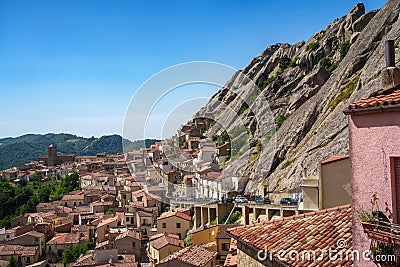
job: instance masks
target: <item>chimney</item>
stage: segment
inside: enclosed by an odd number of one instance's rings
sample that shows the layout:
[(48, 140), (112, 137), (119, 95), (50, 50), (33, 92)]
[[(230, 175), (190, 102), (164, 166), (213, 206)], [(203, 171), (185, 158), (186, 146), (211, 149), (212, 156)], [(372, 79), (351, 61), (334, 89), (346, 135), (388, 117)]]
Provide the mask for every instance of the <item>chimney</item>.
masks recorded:
[(387, 69), (389, 67), (395, 67), (395, 53), (394, 44), (394, 40), (389, 40), (385, 41), (385, 49), (386, 65)]
[(307, 168), (304, 168), (303, 171), (303, 178), (306, 179), (307, 179), (308, 175), (308, 171)]
[(382, 81), (382, 85), (383, 91), (389, 93), (395, 89), (398, 89), (400, 86), (400, 69), (395, 66), (395, 51), (394, 40), (388, 40), (386, 41), (385, 42), (385, 49), (386, 67), (382, 72), (381, 77)]

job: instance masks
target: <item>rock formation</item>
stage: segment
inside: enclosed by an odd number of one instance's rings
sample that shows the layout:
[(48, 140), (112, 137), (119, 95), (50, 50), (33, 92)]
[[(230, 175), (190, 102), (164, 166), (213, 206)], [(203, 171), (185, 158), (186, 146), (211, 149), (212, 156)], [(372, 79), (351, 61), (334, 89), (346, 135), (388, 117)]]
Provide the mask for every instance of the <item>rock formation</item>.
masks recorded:
[[(268, 172), (261, 175), (255, 175), (255, 164), (249, 164), (241, 157), (232, 158), (226, 163), (225, 172), (241, 171), (250, 174), (251, 179), (247, 187), (249, 192), (256, 190), (266, 180), (274, 191), (297, 190), (305, 167), (310, 174), (317, 175), (320, 162), (332, 156), (348, 153), (348, 138), (347, 119), (342, 110), (350, 103), (369, 96), (381, 89), (380, 73), (385, 66), (384, 49), (384, 41), (388, 39), (395, 40), (397, 54), (399, 53), (400, 23), (399, 19), (400, 5), (399, 0), (389, 0), (385, 6), (380, 9), (366, 13), (363, 3), (357, 4), (348, 15), (334, 21), (323, 30), (315, 34), (306, 42), (302, 41), (295, 44), (277, 44), (269, 46), (257, 56), (250, 63), (242, 72), (260, 88), (264, 97), (268, 99), (271, 110), (276, 120), (283, 121), (273, 138), (260, 134), (256, 126), (254, 110), (262, 112), (264, 108), (255, 102), (252, 108), (243, 108), (242, 96), (248, 93), (246, 80), (240, 75), (233, 76), (220, 91), (214, 95), (210, 101), (202, 110), (222, 115), (225, 111), (224, 104), (237, 112), (244, 123), (251, 139), (249, 154), (257, 158), (258, 163), (265, 166), (272, 165)], [(261, 152), (257, 145), (261, 143), (265, 144)], [(276, 142), (275, 149), (271, 148), (274, 137)], [(210, 128), (209, 135), (215, 133), (216, 129)]]

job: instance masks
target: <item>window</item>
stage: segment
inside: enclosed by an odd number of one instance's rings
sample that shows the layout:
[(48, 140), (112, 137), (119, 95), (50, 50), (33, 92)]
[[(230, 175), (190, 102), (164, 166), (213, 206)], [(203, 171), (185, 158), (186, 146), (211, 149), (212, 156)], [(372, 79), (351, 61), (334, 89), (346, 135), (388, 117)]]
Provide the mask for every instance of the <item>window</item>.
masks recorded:
[(222, 250), (225, 251), (229, 251), (230, 247), (230, 243), (222, 243)]
[(30, 263), (31, 261), (30, 262), (30, 257), (26, 257), (26, 263)]
[(181, 223), (176, 223), (176, 228), (181, 228)]
[(135, 248), (135, 242), (132, 242), (132, 247)]
[(162, 223), (162, 228), (166, 228), (166, 223)]
[(51, 246), (50, 247), (49, 245), (48, 250), (51, 251)]

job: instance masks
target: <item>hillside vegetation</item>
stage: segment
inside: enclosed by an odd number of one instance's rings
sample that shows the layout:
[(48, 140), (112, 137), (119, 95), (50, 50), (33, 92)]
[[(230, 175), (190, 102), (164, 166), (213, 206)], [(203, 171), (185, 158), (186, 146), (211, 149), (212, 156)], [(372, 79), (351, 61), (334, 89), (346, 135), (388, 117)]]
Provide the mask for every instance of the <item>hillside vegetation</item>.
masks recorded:
[[(122, 144), (122, 137), (118, 135), (103, 136), (99, 138), (94, 137), (90, 138), (79, 137), (75, 135), (62, 133), (63, 134), (54, 134), (50, 133), (45, 135), (35, 134), (29, 134), (14, 138), (8, 138), (0, 139), (0, 170), (20, 165), (32, 161), (38, 160), (39, 156), (43, 155), (47, 155), (47, 149), (50, 144), (53, 144), (57, 146), (57, 151), (61, 153), (81, 155), (95, 155), (98, 153), (108, 153), (106, 154), (122, 153), (123, 149)], [(124, 139), (124, 144), (131, 149), (138, 149), (143, 147), (144, 145), (148, 146), (158, 140), (152, 139), (131, 142)]]

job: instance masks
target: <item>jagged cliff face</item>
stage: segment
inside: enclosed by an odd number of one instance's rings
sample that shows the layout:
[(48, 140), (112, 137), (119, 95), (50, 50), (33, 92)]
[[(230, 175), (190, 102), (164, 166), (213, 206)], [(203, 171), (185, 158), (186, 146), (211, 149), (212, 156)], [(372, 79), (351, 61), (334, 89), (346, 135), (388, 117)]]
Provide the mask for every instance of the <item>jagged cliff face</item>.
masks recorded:
[[(202, 110), (223, 114), (223, 103), (238, 112), (251, 136), (251, 153), (256, 155), (260, 165), (271, 166), (268, 173), (255, 176), (255, 166), (240, 158), (232, 158), (225, 167), (225, 172), (234, 172), (240, 170), (252, 176), (247, 188), (249, 192), (259, 188), (266, 179), (270, 189), (277, 191), (292, 190), (298, 188), (304, 168), (308, 168), (308, 173), (317, 175), (320, 162), (332, 156), (348, 153), (348, 138), (347, 119), (342, 110), (350, 103), (369, 96), (381, 89), (380, 74), (385, 65), (384, 54), (384, 40), (395, 39), (396, 54), (399, 54), (400, 24), (399, 18), (400, 1), (392, 0), (379, 10), (366, 13), (363, 4), (357, 4), (348, 15), (334, 21), (325, 29), (315, 34), (306, 42), (302, 41), (294, 45), (280, 44), (269, 46), (256, 57), (252, 61), (242, 72), (256, 83), (269, 103), (272, 112), (280, 127), (275, 133), (276, 143), (261, 135), (256, 127), (251, 127), (256, 123), (252, 110), (264, 110), (261, 106), (239, 112), (242, 106), (240, 94), (246, 94), (246, 88), (241, 79), (235, 76), (225, 84), (236, 90), (221, 89)], [(261, 152), (257, 151), (256, 143), (265, 142)], [(209, 129), (210, 134), (215, 133), (215, 129)], [(220, 106), (217, 101), (223, 101)]]

